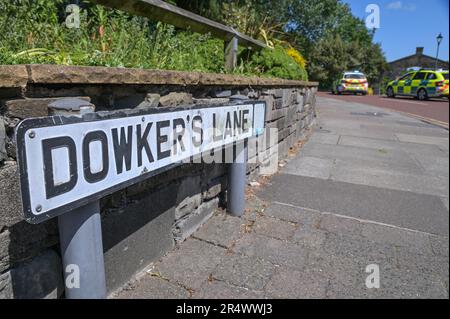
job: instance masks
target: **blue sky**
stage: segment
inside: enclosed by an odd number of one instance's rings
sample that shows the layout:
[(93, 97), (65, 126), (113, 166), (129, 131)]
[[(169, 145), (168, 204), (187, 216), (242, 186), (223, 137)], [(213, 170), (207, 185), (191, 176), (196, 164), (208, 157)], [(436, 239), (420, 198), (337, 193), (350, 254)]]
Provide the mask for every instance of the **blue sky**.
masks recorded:
[(449, 0), (403, 0), (342, 0), (351, 6), (354, 15), (364, 19), (367, 17), (366, 8), (367, 4), (377, 4), (380, 9), (380, 29), (376, 30), (375, 41), (381, 43), (388, 61), (395, 60), (402, 57), (414, 54), (416, 47), (424, 47), (424, 54), (435, 57), (437, 45), (436, 36), (441, 32), (444, 37), (440, 47), (439, 58), (445, 60), (449, 60)]

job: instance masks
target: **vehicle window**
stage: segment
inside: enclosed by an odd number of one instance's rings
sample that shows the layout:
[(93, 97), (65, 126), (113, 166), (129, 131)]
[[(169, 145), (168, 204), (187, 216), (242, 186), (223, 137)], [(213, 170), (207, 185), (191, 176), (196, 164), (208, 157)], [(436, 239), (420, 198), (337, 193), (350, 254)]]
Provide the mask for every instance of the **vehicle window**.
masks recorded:
[(423, 72), (419, 72), (414, 76), (414, 80), (421, 80), (425, 79), (425, 77), (427, 73)]
[(434, 73), (427, 73), (426, 79), (429, 80), (433, 80), (437, 79), (437, 75)]
[(445, 80), (449, 80), (449, 73), (442, 73), (442, 77), (443, 76)]
[(411, 78), (412, 78), (412, 77), (414, 73), (411, 73), (407, 74), (399, 79), (399, 81), (402, 81), (407, 80)]
[(365, 76), (362, 74), (345, 74), (344, 77), (344, 79), (365, 79)]

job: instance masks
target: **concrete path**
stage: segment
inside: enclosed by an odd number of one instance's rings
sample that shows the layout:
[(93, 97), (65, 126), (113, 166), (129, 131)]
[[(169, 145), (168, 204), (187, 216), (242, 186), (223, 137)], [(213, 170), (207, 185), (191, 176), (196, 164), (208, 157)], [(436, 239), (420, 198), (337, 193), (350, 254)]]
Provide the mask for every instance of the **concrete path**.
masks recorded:
[[(243, 218), (235, 218), (219, 212), (195, 234), (178, 248), (150, 267), (114, 297), (123, 298), (449, 298), (449, 136), (448, 131), (393, 112), (362, 104), (348, 103), (328, 98), (319, 98), (317, 124), (309, 140), (296, 156), (290, 159), (280, 172), (255, 189), (249, 189), (246, 214)], [(379, 269), (379, 288), (366, 288), (367, 277), (376, 275), (373, 269)]]

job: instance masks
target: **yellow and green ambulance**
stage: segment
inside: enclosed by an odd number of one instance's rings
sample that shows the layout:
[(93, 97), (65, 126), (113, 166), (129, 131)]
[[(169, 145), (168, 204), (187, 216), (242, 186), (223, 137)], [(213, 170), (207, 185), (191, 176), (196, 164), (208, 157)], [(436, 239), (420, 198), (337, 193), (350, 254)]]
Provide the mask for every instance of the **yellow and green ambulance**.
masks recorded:
[(360, 93), (364, 95), (368, 94), (368, 82), (365, 74), (359, 71), (354, 71), (350, 72), (345, 72), (337, 79), (333, 82), (331, 90), (333, 94), (337, 94), (339, 95), (345, 93), (356, 94)]
[(386, 87), (386, 92), (387, 96), (392, 98), (396, 96), (413, 96), (420, 100), (426, 100), (433, 97), (444, 97), (448, 98), (449, 94), (449, 72), (441, 70), (430, 70), (420, 69), (422, 70), (412, 71), (395, 80), (388, 83)]

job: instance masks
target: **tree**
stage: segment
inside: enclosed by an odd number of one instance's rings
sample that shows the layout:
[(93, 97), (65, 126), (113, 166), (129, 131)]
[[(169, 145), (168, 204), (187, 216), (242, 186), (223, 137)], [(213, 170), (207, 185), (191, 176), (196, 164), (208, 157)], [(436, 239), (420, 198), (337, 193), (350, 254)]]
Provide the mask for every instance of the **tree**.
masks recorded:
[(380, 45), (373, 43), (374, 32), (367, 29), (363, 20), (354, 16), (349, 5), (337, 0), (207, 0), (172, 0), (179, 6), (212, 19), (234, 27), (240, 31), (255, 38), (264, 38), (277, 39), (286, 45), (290, 45), (303, 54), (309, 63), (308, 71), (311, 79), (320, 81), (322, 85), (326, 86), (339, 74), (345, 70), (358, 69), (365, 72), (370, 82), (377, 81), (380, 74), (387, 65)]

